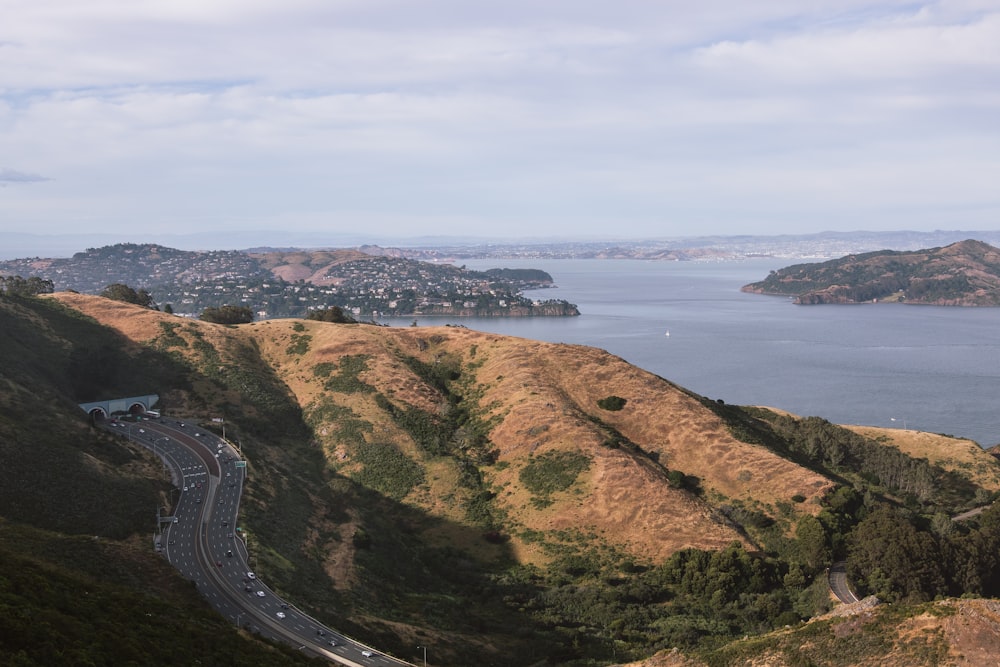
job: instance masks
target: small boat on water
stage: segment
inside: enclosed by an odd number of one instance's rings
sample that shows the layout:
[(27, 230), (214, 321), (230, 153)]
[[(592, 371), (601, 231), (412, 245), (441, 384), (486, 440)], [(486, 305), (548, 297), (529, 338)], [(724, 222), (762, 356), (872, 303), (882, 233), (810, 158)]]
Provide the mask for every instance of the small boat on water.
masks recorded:
[(666, 330), (664, 335), (667, 337), (671, 336), (670, 335), (670, 331), (668, 330)]

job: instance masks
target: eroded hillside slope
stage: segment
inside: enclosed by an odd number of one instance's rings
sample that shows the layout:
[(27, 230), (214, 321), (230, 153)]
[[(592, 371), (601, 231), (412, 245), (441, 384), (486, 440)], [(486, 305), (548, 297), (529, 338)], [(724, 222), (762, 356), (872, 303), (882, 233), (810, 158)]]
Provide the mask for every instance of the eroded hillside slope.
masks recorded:
[[(715, 549), (746, 538), (716, 512), (706, 498), (747, 502), (776, 514), (775, 504), (797, 494), (813, 501), (798, 504), (802, 511), (818, 512), (818, 499), (833, 486), (829, 480), (762, 448), (733, 439), (723, 422), (690, 393), (603, 351), (589, 347), (550, 344), (477, 332), (460, 327), (392, 328), (279, 319), (230, 329), (187, 320), (182, 326), (197, 329), (203, 340), (234, 339), (253, 342), (304, 410), (332, 466), (348, 475), (360, 472), (359, 447), (373, 443), (395, 447), (430, 472), (424, 485), (416, 485), (405, 495), (405, 501), (462, 521), (461, 503), (441, 502), (441, 496), (461, 497), (475, 491), (458, 485), (461, 468), (474, 458), (500, 518), (494, 527), (503, 529), (526, 561), (542, 558), (522, 537), (536, 532), (571, 529), (595, 535), (640, 557), (657, 561), (684, 547)], [(81, 295), (65, 294), (58, 298), (109, 324), (137, 342), (155, 341), (178, 318)], [(571, 484), (548, 493), (531, 492), (520, 480), (531, 461), (559, 452), (581, 456), (586, 464)], [(377, 400), (381, 395), (396, 407), (440, 424), (441, 451), (428, 451)], [(474, 420), (486, 442), (471, 444), (469, 435), (445, 425), (449, 412), (462, 411), (466, 424)], [(698, 480), (702, 496), (671, 483), (670, 470)], [(360, 437), (345, 437), (340, 425), (345, 414), (364, 425)], [(612, 395), (626, 399), (621, 410), (603, 410), (597, 402)], [(447, 369), (447, 381), (437, 382), (419, 367)], [(470, 458), (469, 451), (478, 447), (486, 450)]]

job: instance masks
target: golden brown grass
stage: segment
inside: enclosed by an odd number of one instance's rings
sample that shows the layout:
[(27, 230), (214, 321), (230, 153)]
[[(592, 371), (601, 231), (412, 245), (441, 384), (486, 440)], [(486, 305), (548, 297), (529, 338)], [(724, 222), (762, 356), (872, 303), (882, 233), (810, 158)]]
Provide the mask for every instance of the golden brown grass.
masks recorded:
[[(712, 502), (730, 499), (768, 508), (802, 494), (808, 501), (794, 504), (795, 512), (815, 512), (832, 482), (763, 448), (735, 440), (718, 417), (683, 389), (595, 348), (539, 342), (450, 327), (374, 327), (286, 319), (227, 327), (184, 319), (96, 297), (61, 293), (54, 297), (106, 323), (137, 342), (148, 342), (162, 333), (160, 321), (179, 322), (196, 329), (223, 353), (232, 341), (251, 341), (304, 408), (322, 396), (350, 410), (360, 419), (372, 425), (369, 441), (391, 442), (425, 467), (426, 483), (414, 489), (405, 501), (447, 521), (462, 522), (458, 500), (463, 492), (450, 459), (431, 459), (375, 403), (373, 393), (331, 394), (312, 370), (321, 362), (337, 364), (345, 355), (368, 355), (367, 369), (359, 378), (393, 401), (436, 413), (445, 399), (407, 366), (402, 357), (415, 357), (431, 365), (438, 359), (458, 360), (466, 385), (477, 391), (481, 418), (496, 420), (489, 437), (501, 463), (482, 470), (511, 526), (542, 531), (576, 528), (654, 562), (685, 547), (718, 548), (743, 537), (716, 518), (707, 501), (669, 485), (664, 467), (698, 477)], [(906, 452), (962, 469), (988, 488), (1000, 488), (996, 466), (985, 466), (982, 452), (972, 443), (926, 434), (880, 430), (876, 435), (883, 435)], [(588, 456), (592, 464), (570, 489), (552, 494), (549, 506), (538, 508), (518, 476), (531, 457), (553, 451), (574, 451)], [(334, 438), (337, 424), (320, 424), (316, 435), (334, 469), (351, 471), (352, 451)], [(651, 456), (605, 445), (612, 428)], [(612, 394), (628, 400), (621, 411), (602, 410), (596, 402)], [(511, 547), (527, 561), (541, 558), (534, 546), (514, 540)], [(306, 354), (289, 353), (294, 336), (310, 336)]]

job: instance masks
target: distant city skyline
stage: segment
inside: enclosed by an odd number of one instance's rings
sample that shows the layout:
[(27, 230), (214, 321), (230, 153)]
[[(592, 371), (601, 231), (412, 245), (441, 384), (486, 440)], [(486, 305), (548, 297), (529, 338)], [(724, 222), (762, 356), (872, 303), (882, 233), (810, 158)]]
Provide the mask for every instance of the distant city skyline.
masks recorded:
[(670, 3), (631, 1), (460, 3), (453, 0), (332, 2), (326, 0), (174, 2), (8, 0), (0, 37), (0, 232), (141, 242), (154, 237), (232, 238), (231, 249), (297, 237), (320, 240), (449, 237), (501, 239), (650, 238), (868, 230), (999, 229), (1000, 221), (1000, 4), (985, 0), (922, 2), (848, 0)]

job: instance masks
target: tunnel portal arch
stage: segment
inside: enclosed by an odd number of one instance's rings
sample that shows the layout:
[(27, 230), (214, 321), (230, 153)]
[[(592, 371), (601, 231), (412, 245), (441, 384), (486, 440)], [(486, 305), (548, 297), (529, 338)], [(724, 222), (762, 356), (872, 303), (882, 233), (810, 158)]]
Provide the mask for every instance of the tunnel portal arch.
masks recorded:
[(151, 394), (152, 395), (137, 396), (82, 403), (78, 405), (94, 420), (103, 420), (116, 413), (123, 413), (131, 415), (140, 415), (152, 409), (159, 400), (159, 395)]

